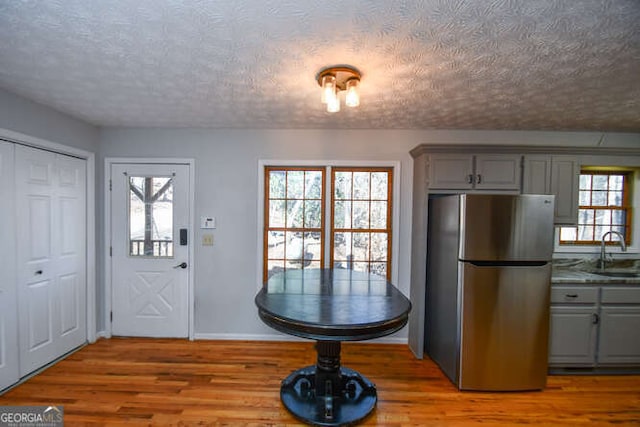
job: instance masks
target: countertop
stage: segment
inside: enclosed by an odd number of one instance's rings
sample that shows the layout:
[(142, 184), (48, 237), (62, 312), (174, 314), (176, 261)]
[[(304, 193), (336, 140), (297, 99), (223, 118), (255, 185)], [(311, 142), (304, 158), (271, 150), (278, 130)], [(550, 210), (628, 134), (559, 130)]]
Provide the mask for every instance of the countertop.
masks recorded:
[[(640, 284), (640, 272), (638, 277), (614, 277), (577, 270), (561, 268), (554, 268), (552, 272), (552, 277), (551, 282), (554, 284), (597, 284), (601, 285), (612, 284)], [(612, 270), (609, 271), (623, 272), (621, 270)]]

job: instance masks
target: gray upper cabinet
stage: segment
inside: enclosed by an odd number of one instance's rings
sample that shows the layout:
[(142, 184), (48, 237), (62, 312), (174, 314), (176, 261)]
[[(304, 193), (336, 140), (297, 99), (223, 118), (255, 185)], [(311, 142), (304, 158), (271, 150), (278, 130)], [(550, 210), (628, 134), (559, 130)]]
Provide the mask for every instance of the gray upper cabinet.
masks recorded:
[(558, 225), (576, 225), (578, 217), (578, 190), (580, 166), (574, 156), (568, 156), (534, 155), (525, 155), (524, 160), (522, 194), (555, 194), (555, 216), (554, 223)]
[(524, 160), (522, 190), (522, 194), (551, 194), (551, 156), (547, 155), (525, 155)]
[(461, 154), (435, 154), (428, 157), (428, 180), (430, 189), (473, 189), (474, 183), (474, 156)]
[(476, 155), (464, 154), (434, 154), (429, 156), (429, 188), (433, 190), (496, 190), (519, 191), (521, 179), (521, 162), (522, 156), (517, 154), (480, 154)]
[(551, 193), (556, 196), (555, 205), (555, 223), (559, 225), (576, 225), (578, 220), (578, 194), (580, 167), (574, 156), (551, 156)]

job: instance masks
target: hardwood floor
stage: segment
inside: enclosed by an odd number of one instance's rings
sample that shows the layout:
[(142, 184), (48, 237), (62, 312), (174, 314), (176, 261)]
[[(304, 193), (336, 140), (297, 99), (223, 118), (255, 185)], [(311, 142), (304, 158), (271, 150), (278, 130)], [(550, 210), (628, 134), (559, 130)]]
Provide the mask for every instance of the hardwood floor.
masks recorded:
[[(64, 405), (65, 425), (300, 425), (279, 402), (279, 382), (292, 371), (315, 362), (315, 351), (312, 342), (185, 341), (181, 340), (112, 338), (87, 346), (23, 384), (0, 396), (0, 405)], [(430, 360), (416, 360), (406, 346), (359, 343), (344, 343), (342, 353), (342, 364), (357, 370), (377, 384), (379, 401), (376, 410), (362, 425), (402, 426), (406, 425), (435, 426), (501, 425), (530, 424), (561, 426), (594, 425), (640, 425), (640, 376), (549, 376), (547, 388), (541, 392), (497, 393), (459, 392)]]

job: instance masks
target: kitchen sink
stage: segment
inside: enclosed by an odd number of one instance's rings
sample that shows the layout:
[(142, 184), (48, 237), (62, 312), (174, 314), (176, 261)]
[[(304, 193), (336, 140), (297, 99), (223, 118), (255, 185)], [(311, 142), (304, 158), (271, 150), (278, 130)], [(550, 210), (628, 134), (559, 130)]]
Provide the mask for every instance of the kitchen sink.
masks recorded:
[(599, 275), (611, 277), (628, 278), (640, 278), (640, 272), (632, 271), (601, 271), (597, 270), (595, 271), (591, 271), (591, 273)]

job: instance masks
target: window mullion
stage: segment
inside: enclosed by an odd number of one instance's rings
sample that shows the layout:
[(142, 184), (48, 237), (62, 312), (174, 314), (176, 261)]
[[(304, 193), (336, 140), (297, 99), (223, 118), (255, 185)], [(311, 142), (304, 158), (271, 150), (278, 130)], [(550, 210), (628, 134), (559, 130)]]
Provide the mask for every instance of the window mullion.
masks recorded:
[(334, 192), (333, 179), (334, 170), (331, 166), (325, 167), (325, 194), (323, 194), (323, 201), (330, 201), (324, 205), (325, 216), (324, 220), (325, 224), (324, 231), (324, 235), (325, 241), (329, 243), (325, 245), (325, 250), (323, 268), (331, 268), (333, 260), (334, 243), (333, 238), (334, 221), (333, 214), (334, 206), (333, 196)]

